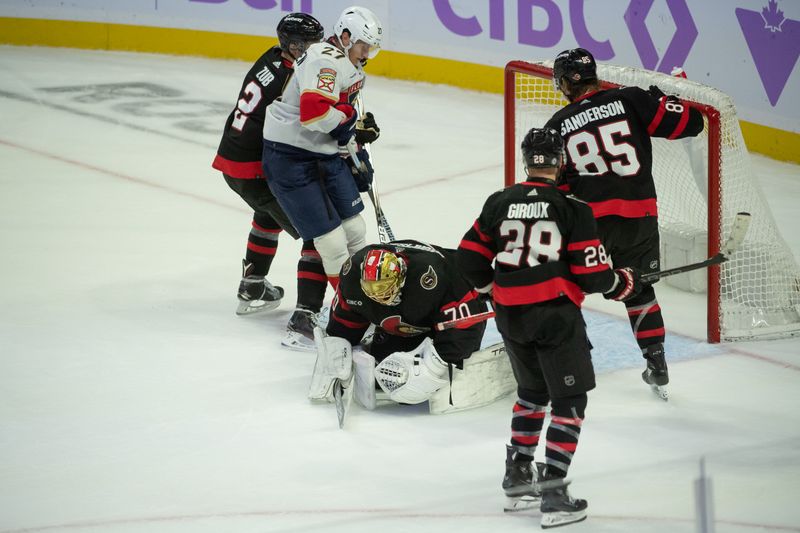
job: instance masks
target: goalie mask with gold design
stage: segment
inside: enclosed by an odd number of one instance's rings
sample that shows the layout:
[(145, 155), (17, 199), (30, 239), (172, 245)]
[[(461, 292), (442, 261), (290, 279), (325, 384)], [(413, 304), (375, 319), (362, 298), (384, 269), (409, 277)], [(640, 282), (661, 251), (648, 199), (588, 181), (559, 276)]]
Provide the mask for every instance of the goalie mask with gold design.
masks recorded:
[(407, 267), (405, 259), (388, 250), (380, 249), (374, 249), (367, 253), (361, 266), (361, 275), (360, 284), (363, 291), (368, 298), (382, 305), (398, 305), (400, 301), (400, 293), (405, 281)]

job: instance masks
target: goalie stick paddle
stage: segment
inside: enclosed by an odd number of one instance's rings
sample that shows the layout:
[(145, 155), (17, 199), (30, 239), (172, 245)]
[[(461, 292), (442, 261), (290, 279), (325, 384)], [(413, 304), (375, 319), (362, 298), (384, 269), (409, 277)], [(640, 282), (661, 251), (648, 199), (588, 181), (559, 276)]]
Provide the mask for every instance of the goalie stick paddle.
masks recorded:
[(434, 329), (438, 331), (442, 331), (455, 328), (466, 328), (494, 317), (495, 313), (493, 310), (484, 312), (453, 320), (440, 322), (435, 324)]
[(346, 414), (346, 408), (343, 396), (343, 387), (340, 379), (335, 379), (333, 386), (333, 393), (338, 420), (339, 428), (343, 430)]
[(722, 263), (728, 260), (730, 256), (739, 248), (745, 237), (749, 227), (751, 215), (745, 212), (741, 212), (736, 215), (730, 235), (723, 246), (721, 251), (715, 255), (703, 261), (682, 266), (662, 271), (641, 275), (641, 281), (645, 283), (653, 283), (662, 278), (695, 270)]

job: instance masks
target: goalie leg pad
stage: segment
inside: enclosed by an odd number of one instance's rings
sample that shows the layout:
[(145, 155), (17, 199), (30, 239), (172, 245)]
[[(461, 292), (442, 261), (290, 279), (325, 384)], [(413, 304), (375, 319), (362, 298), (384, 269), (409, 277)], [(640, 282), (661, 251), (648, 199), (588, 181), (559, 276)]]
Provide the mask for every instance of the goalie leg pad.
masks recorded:
[(327, 337), (321, 328), (315, 327), (314, 333), (317, 355), (308, 395), (309, 399), (314, 400), (333, 401), (333, 384), (336, 379), (340, 380), (346, 389), (353, 375), (352, 365), (353, 367), (352, 347), (347, 340), (337, 337)]
[(375, 369), (375, 361), (374, 357), (360, 348), (355, 348), (352, 353), (354, 366), (355, 396), (357, 403), (366, 409), (373, 410), (377, 407), (377, 402), (374, 373)]
[(408, 404), (417, 404), (428, 400), (434, 392), (444, 387), (447, 383), (448, 365), (441, 359), (436, 351), (430, 338), (426, 338), (415, 350), (407, 352), (396, 352), (391, 354), (378, 364), (375, 369), (375, 377), (383, 391), (387, 393), (392, 401)]
[(516, 391), (517, 385), (503, 342), (472, 353), (470, 357), (464, 360), (463, 369), (454, 369), (452, 382), (449, 387), (444, 387), (433, 394), (429, 401), (430, 414), (442, 414), (462, 411), (487, 405)]

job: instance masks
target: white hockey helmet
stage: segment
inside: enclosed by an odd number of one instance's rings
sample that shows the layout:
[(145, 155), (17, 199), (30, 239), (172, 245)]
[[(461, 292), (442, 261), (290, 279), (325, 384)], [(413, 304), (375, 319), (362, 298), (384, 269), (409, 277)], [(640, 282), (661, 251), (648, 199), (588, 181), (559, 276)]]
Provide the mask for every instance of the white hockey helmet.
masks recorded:
[(382, 27), (380, 22), (376, 15), (370, 10), (366, 8), (357, 6), (353, 6), (345, 9), (340, 16), (334, 27), (334, 34), (341, 41), (341, 36), (345, 30), (349, 32), (350, 36), (350, 45), (345, 48), (346, 53), (355, 41), (362, 41), (370, 46), (369, 59), (375, 58), (380, 49), (382, 38)]

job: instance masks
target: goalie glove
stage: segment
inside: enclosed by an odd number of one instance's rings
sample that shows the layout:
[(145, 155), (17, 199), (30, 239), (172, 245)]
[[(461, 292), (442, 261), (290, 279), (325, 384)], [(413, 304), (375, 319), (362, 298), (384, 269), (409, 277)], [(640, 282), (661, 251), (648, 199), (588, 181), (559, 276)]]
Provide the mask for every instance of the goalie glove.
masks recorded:
[(374, 116), (371, 112), (367, 112), (362, 120), (357, 120), (355, 127), (355, 134), (356, 142), (360, 145), (376, 142), (380, 134), (380, 129), (377, 125)]
[(393, 401), (406, 404), (417, 404), (428, 400), (432, 394), (447, 384), (448, 365), (440, 358), (433, 345), (432, 339), (426, 338), (417, 349), (409, 352), (396, 352), (391, 354), (377, 365), (375, 369), (375, 377), (380, 387), (389, 397)]
[(613, 270), (616, 278), (615, 282), (611, 289), (603, 294), (606, 299), (618, 301), (626, 301), (638, 295), (641, 291), (643, 287), (641, 279), (641, 271), (632, 267), (626, 267)]

